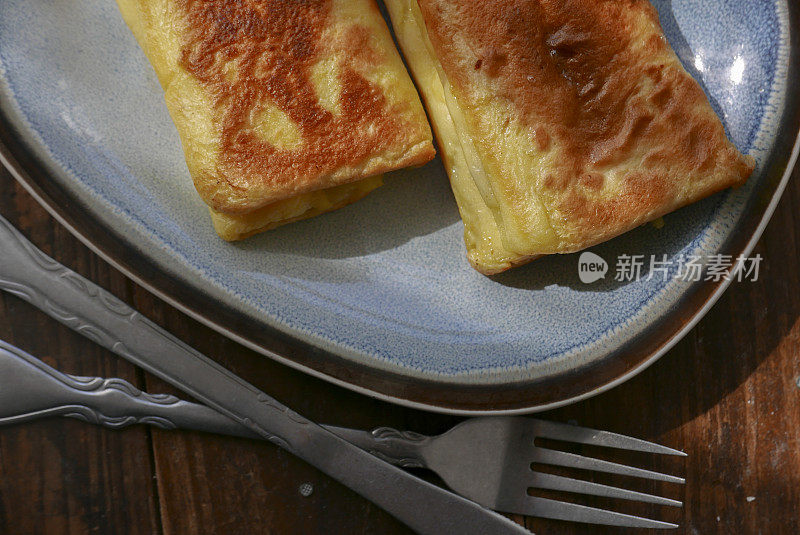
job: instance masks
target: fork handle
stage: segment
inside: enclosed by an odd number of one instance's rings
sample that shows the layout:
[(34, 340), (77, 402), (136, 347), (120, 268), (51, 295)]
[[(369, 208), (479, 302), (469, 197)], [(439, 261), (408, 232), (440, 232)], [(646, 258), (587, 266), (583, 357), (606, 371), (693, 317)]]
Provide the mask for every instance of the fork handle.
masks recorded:
[[(149, 424), (165, 429), (184, 429), (256, 439), (261, 437), (228, 417), (204, 405), (190, 402), (168, 395), (156, 395), (143, 392), (125, 380), (118, 378), (80, 377), (62, 373), (33, 356), (12, 345), (0, 340), (0, 426), (24, 423), (51, 416), (65, 416), (116, 429), (138, 424)], [(404, 467), (426, 467), (418, 449), (430, 441), (429, 437), (411, 432), (402, 432), (386, 427), (377, 428), (371, 432), (334, 426), (322, 426), (343, 438), (393, 464)]]
[(431, 441), (431, 437), (409, 431), (401, 431), (388, 427), (380, 427), (370, 431), (366, 431), (333, 426), (322, 426), (335, 434), (380, 458), (392, 464), (406, 468), (428, 468), (422, 453), (425, 446)]

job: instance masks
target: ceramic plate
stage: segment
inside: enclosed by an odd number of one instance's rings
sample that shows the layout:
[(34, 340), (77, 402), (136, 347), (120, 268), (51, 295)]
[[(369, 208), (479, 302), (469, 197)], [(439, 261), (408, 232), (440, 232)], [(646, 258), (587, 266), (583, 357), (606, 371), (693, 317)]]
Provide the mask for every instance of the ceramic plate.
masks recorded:
[[(76, 234), (124, 272), (180, 308), (223, 333), (285, 363), (362, 392), (403, 404), (450, 412), (513, 412), (550, 408), (605, 390), (638, 372), (659, 357), (705, 313), (727, 285), (726, 281), (691, 281), (676, 277), (681, 260), (696, 255), (747, 254), (762, 230), (782, 190), (794, 159), (798, 120), (797, 63), (789, 28), (799, 28), (800, 6), (779, 0), (656, 0), (668, 38), (690, 72), (700, 80), (737, 147), (757, 158), (758, 168), (745, 187), (718, 195), (665, 217), (662, 229), (649, 224), (591, 250), (610, 264), (606, 277), (588, 285), (578, 277), (578, 255), (551, 256), (492, 279), (477, 274), (465, 262), (461, 222), (440, 161), (388, 176), (387, 185), (353, 206), (312, 220), (293, 224), (234, 245), (218, 240), (188, 176), (178, 138), (166, 110), (156, 78), (112, 2), (107, 1), (3, 0), (0, 4), (0, 113), (3, 159), (28, 188)], [(615, 281), (621, 255), (644, 255), (645, 265), (639, 280)], [(648, 273), (650, 256), (669, 261), (667, 275)]]

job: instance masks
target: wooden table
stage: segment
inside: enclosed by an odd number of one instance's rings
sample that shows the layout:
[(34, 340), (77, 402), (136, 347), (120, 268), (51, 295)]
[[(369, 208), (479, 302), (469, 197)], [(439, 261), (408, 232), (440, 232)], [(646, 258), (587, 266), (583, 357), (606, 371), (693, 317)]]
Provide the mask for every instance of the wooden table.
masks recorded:
[[(684, 534), (800, 534), (800, 200), (800, 182), (797, 171), (756, 251), (764, 257), (759, 281), (735, 283), (699, 325), (665, 357), (636, 378), (600, 396), (544, 415), (548, 418), (628, 434), (684, 450), (688, 459), (619, 456), (646, 468), (673, 472), (686, 477), (687, 485), (626, 482), (635, 489), (659, 493), (686, 501), (683, 510), (624, 504), (617, 509), (681, 523)], [(401, 534), (409, 531), (376, 507), (275, 446), (254, 441), (137, 427), (115, 432), (75, 421), (57, 419), (0, 429), (0, 533), (5, 534), (196, 534)], [(48, 254), (93, 280), (191, 344), (315, 421), (358, 427), (390, 425), (427, 433), (442, 432), (458, 419), (398, 407), (359, 395), (284, 367), (239, 346), (183, 315), (125, 278), (72, 237), (3, 170), (0, 174), (0, 212)], [(0, 298), (0, 336), (67, 373), (122, 377), (151, 392), (174, 392), (171, 388), (74, 333), (18, 299), (2, 294)], [(539, 534), (632, 533), (636, 530), (600, 529), (567, 523), (517, 518)], [(305, 498), (298, 489), (305, 483), (313, 485), (313, 493)], [(600, 507), (610, 505), (601, 499), (575, 500)], [(598, 477), (596, 481), (624, 482)]]

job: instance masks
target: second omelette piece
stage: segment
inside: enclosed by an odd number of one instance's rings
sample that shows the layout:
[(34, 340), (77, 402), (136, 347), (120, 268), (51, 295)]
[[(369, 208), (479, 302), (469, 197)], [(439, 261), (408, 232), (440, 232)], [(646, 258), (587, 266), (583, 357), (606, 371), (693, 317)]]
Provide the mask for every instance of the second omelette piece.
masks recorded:
[(379, 174), (411, 165), (421, 165), (434, 157), (432, 135), (421, 104), (374, 0), (251, 0), (229, 1), (199, 0), (117, 0), (124, 18), (153, 66), (164, 90), (167, 107), (180, 135), (189, 171), (202, 198), (210, 207), (215, 228), (224, 239), (235, 240), (278, 225), (338, 208), (361, 198), (381, 183)]
[(743, 183), (753, 170), (754, 160), (739, 153), (726, 137), (724, 129), (697, 82), (683, 68), (661, 31), (657, 11), (647, 0), (386, 0), (395, 31), (430, 113), (464, 224), (468, 258), (475, 268), (486, 274), (497, 273), (545, 254), (574, 252), (608, 239), (722, 189)]

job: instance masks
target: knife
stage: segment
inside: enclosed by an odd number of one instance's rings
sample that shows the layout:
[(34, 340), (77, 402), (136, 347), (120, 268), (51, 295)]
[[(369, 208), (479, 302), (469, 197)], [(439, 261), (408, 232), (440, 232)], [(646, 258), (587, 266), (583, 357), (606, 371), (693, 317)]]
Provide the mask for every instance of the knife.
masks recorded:
[(445, 533), (470, 535), (503, 534), (530, 534), (527, 530), (502, 516), (397, 468), (358, 448), (293, 411), (159, 327), (108, 292), (47, 256), (30, 242), (4, 218), (0, 215), (0, 288), (27, 301), (58, 321), (231, 418), (260, 436), (298, 456), (385, 510), (417, 532), (426, 535), (437, 535)]

